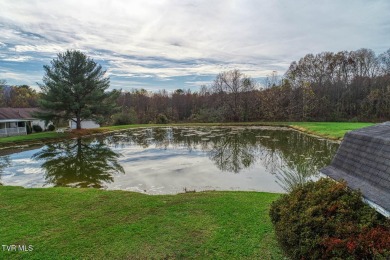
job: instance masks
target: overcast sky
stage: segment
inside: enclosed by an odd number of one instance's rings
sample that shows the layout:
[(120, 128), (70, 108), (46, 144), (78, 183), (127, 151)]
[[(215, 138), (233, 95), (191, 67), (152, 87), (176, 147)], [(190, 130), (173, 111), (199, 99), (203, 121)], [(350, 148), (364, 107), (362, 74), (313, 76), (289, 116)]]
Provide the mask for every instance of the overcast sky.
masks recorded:
[(81, 50), (103, 66), (111, 80), (111, 88), (121, 88), (125, 90), (142, 87), (148, 90), (187, 88), (195, 90), (202, 84), (209, 84), (219, 72), (236, 68), (259, 81), (274, 70), (283, 75), (291, 62), (300, 58), (306, 54), (328, 51), (356, 50), (360, 48), (369, 48), (379, 54), (390, 48), (390, 1), (342, 0), (312, 1), (290, 0), (279, 1), (263, 0), (242, 0), (238, 1), (222, 0), (189, 1), (183, 0), (162, 1), (130, 0), (114, 1), (58, 0), (0, 0), (0, 79), (5, 79), (8, 84), (27, 84), (36, 87), (36, 82), (42, 82), (43, 65), (48, 64), (58, 53), (71, 49)]

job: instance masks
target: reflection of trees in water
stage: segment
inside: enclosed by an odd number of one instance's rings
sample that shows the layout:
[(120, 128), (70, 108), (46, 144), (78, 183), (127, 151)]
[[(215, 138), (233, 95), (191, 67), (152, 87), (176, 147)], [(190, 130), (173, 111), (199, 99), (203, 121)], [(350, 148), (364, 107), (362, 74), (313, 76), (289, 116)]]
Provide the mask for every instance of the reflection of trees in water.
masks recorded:
[(208, 153), (210, 158), (216, 165), (220, 170), (230, 172), (238, 173), (242, 170), (251, 166), (256, 160), (256, 156), (257, 151), (256, 146), (256, 141), (253, 135), (252, 135), (246, 131), (242, 131), (237, 133), (232, 134), (228, 134), (224, 137), (218, 139), (212, 143), (211, 149)]
[(184, 148), (189, 151), (200, 150), (207, 152), (210, 158), (221, 171), (225, 171), (237, 173), (243, 169), (251, 166), (256, 160), (256, 153), (255, 149), (256, 139), (249, 131), (230, 131), (230, 129), (219, 130), (208, 128), (185, 128), (181, 129), (173, 128), (158, 128), (154, 129), (146, 129), (131, 131), (124, 135), (111, 136), (108, 142), (116, 147), (126, 145), (137, 145), (146, 148), (152, 145), (157, 148), (166, 149), (170, 146), (175, 149)]
[(289, 167), (281, 167), (276, 174), (277, 182), (286, 192), (290, 192), (294, 188), (302, 185), (313, 178), (313, 176), (317, 173), (309, 173), (306, 171), (299, 171), (298, 169), (294, 169)]
[(339, 145), (327, 141), (319, 140), (316, 138), (293, 131), (273, 130), (264, 130), (229, 128), (159, 128), (157, 129), (146, 129), (129, 131), (127, 135), (115, 137), (109, 142), (116, 144), (120, 143), (125, 146), (130, 144), (145, 147), (152, 145), (157, 148), (167, 149), (170, 146), (174, 148), (184, 148), (191, 151), (196, 149), (206, 151), (209, 157), (221, 171), (238, 173), (244, 169), (249, 167), (257, 161), (261, 163), (269, 172), (276, 175), (279, 184), (286, 189), (290, 189), (294, 183), (299, 184), (315, 175), (319, 169), (329, 164)]
[(1, 176), (3, 172), (4, 168), (10, 167), (11, 166), (11, 162), (9, 156), (5, 155), (6, 156), (1, 156), (0, 159), (0, 185), (4, 185), (1, 182)]
[(268, 152), (264, 157), (264, 163), (265, 167), (275, 174), (279, 184), (284, 190), (288, 191), (297, 185), (301, 185), (314, 177), (318, 175), (318, 170), (330, 163), (338, 147), (338, 144), (322, 140), (293, 131), (286, 132), (284, 131), (275, 131), (267, 134), (271, 137), (262, 139), (260, 144), (267, 148)]
[(111, 145), (116, 148), (124, 148), (128, 146), (135, 145), (140, 146), (144, 148), (148, 148), (149, 146), (153, 144), (161, 148), (167, 148), (170, 143), (172, 138), (171, 131), (167, 131), (167, 128), (162, 128), (150, 129), (146, 129), (140, 128), (142, 129), (130, 130), (121, 132), (118, 134), (111, 135), (106, 137), (105, 140), (108, 145)]
[(100, 188), (103, 186), (103, 182), (113, 182), (112, 174), (117, 173), (125, 173), (122, 167), (117, 161), (119, 154), (114, 152), (101, 141), (95, 141), (80, 139), (74, 141), (54, 144), (50, 144), (37, 153), (33, 155), (32, 159), (45, 161), (41, 166), (46, 172), (46, 178), (47, 182), (59, 186), (93, 187)]

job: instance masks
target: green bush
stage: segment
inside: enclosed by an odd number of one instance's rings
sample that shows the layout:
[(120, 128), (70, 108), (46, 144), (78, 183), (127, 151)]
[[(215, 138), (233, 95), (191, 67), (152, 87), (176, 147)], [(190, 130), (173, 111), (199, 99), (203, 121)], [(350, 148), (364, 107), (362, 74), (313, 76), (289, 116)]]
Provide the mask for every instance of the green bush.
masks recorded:
[(113, 124), (116, 125), (122, 125), (135, 124), (137, 121), (137, 117), (136, 112), (132, 109), (128, 110), (130, 111), (124, 111), (113, 116)]
[(55, 126), (52, 124), (50, 124), (47, 129), (49, 131), (54, 131), (55, 130)]
[(38, 125), (33, 125), (32, 128), (34, 131), (35, 132), (37, 132), (38, 133), (43, 131), (42, 127)]
[(30, 125), (28, 124), (27, 123), (26, 128), (27, 134), (31, 134), (32, 133), (32, 129)]
[(169, 121), (166, 115), (165, 114), (161, 114), (160, 112), (156, 118), (156, 123), (159, 124), (165, 124), (169, 123)]
[(191, 121), (198, 122), (223, 122), (225, 118), (224, 117), (224, 112), (222, 108), (213, 109), (203, 108), (204, 109), (200, 109), (197, 113), (192, 115), (191, 120)]
[(296, 188), (289, 194), (284, 195), (271, 205), (270, 216), (275, 228), (275, 232), (279, 243), (286, 254), (293, 259), (327, 259), (331, 258), (350, 259), (370, 259), (374, 258), (385, 259), (390, 256), (390, 237), (389, 222), (364, 203), (359, 192), (349, 190), (345, 183), (338, 183), (328, 179), (321, 179), (317, 182), (311, 182)]

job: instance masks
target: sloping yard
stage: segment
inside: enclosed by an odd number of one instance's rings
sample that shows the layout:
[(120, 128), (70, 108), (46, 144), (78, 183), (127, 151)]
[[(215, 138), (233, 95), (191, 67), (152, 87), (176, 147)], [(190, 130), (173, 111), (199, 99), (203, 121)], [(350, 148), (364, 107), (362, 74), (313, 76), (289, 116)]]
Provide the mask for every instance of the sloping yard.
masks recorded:
[(282, 255), (275, 239), (273, 228), (268, 215), (271, 202), (278, 198), (278, 194), (251, 192), (212, 192), (190, 193), (175, 195), (154, 196), (122, 191), (109, 191), (90, 189), (57, 188), (37, 189), (26, 189), (18, 187), (0, 186), (0, 244), (5, 245), (31, 245), (34, 250), (26, 252), (17, 251), (9, 252), (5, 250), (0, 251), (0, 258), (53, 259), (106, 259), (165, 258), (208, 259), (212, 258), (227, 259), (231, 258), (252, 259), (281, 259)]

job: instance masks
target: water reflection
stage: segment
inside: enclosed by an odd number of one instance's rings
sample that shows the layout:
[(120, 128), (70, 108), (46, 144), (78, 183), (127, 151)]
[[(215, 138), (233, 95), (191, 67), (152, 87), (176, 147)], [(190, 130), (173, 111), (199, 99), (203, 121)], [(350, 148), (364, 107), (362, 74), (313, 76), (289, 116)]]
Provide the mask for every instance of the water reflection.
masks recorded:
[(338, 144), (299, 133), (295, 131), (290, 131), (270, 129), (242, 128), (167, 128), (163, 129), (145, 129), (128, 131), (126, 134), (122, 134), (108, 138), (108, 143), (123, 147), (131, 145), (139, 145), (145, 148), (152, 146), (165, 149), (170, 146), (174, 148), (185, 148), (190, 152), (194, 150), (200, 150), (205, 152), (218, 168), (222, 172), (238, 173), (249, 168), (256, 163), (260, 163), (266, 168), (268, 172), (275, 175), (278, 183), (284, 190), (289, 191), (296, 185), (300, 185), (317, 176), (319, 169), (329, 164), (337, 149)]
[(238, 173), (244, 169), (250, 167), (256, 160), (256, 141), (251, 134), (246, 131), (230, 134), (229, 134), (222, 138), (215, 140), (212, 144), (211, 150), (209, 152), (209, 157), (221, 171), (224, 171)]
[(290, 134), (286, 134), (281, 131), (273, 134), (271, 138), (264, 138), (261, 140), (261, 144), (269, 149), (264, 155), (265, 163), (270, 172), (275, 173), (279, 184), (285, 191), (289, 191), (298, 185), (301, 185), (310, 180), (317, 177), (319, 170), (330, 163), (338, 148), (338, 144), (315, 138), (296, 132), (291, 132)]
[(44, 161), (41, 166), (45, 171), (45, 178), (47, 182), (56, 186), (64, 186), (87, 187), (102, 188), (104, 183), (109, 183), (113, 181), (112, 173), (124, 173), (123, 167), (117, 161), (120, 155), (109, 148), (102, 141), (94, 140), (96, 141), (78, 139), (74, 141), (55, 144), (50, 144), (32, 156), (33, 160), (40, 160)]
[[(45, 185), (87, 187), (130, 190), (155, 194), (178, 193), (185, 188), (193, 190), (217, 189), (224, 190), (252, 190), (278, 192), (291, 190), (295, 186), (315, 177), (319, 169), (329, 164), (337, 149), (337, 144), (305, 135), (295, 131), (254, 127), (243, 128), (235, 127), (180, 127), (175, 128), (152, 128), (134, 129), (92, 138), (80, 139), (45, 146), (39, 149), (9, 155), (8, 162), (16, 161), (13, 165), (0, 162), (0, 172), (4, 170), (2, 182), (6, 185), (20, 185), (28, 187), (41, 187)], [(5, 156), (0, 158), (7, 162)]]
[(2, 186), (3, 185), (1, 181), (1, 177), (4, 169), (5, 168), (9, 167), (11, 164), (9, 156), (4, 156), (0, 157), (0, 186)]

